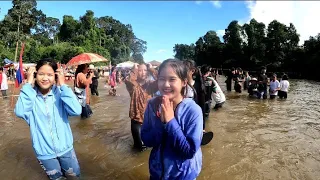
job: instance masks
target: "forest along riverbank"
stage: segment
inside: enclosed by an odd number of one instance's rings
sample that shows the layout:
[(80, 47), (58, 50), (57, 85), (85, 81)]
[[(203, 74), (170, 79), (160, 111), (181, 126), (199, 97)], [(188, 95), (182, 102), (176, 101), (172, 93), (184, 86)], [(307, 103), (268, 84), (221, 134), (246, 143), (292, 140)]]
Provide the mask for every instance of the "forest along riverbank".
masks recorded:
[[(291, 80), (290, 92), (286, 101), (276, 100), (249, 100), (246, 93), (238, 94), (234, 92), (226, 92), (227, 101), (222, 109), (211, 113), (207, 128), (214, 131), (215, 136), (212, 142), (206, 146), (202, 147), (203, 155), (203, 169), (198, 179), (202, 180), (221, 179), (226, 180), (247, 179), (317, 179), (320, 175), (320, 151), (320, 132), (320, 125), (318, 121), (320, 114), (320, 93), (320, 83), (306, 80)], [(101, 79), (99, 86), (100, 97), (92, 97), (92, 106), (94, 113), (91, 119), (83, 121), (78, 117), (69, 119), (73, 131), (75, 148), (80, 163), (83, 179), (117, 179), (121, 180), (132, 179), (148, 179), (148, 164), (149, 150), (142, 153), (136, 153), (131, 149), (132, 143), (130, 128), (130, 119), (128, 118), (129, 96), (124, 85), (120, 85), (117, 91), (121, 95), (115, 97), (107, 95), (107, 91)], [(29, 128), (23, 120), (16, 118), (13, 114), (13, 109), (10, 105), (10, 98), (0, 101), (1, 126), (0, 133), (0, 176), (4, 179), (14, 179), (41, 180), (46, 178), (33, 153), (30, 139)], [(225, 91), (224, 77), (218, 77), (221, 88)]]

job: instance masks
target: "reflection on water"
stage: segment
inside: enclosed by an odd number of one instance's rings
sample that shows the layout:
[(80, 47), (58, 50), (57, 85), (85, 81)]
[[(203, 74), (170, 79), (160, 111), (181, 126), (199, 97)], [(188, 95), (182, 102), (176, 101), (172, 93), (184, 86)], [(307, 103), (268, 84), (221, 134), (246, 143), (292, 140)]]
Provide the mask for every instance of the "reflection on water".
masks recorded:
[[(234, 92), (226, 92), (227, 101), (222, 109), (211, 113), (207, 128), (214, 131), (215, 136), (212, 142), (206, 146), (202, 147), (203, 155), (203, 168), (199, 179), (220, 179), (224, 180), (245, 179), (318, 179), (320, 175), (320, 124), (318, 120), (320, 116), (320, 84), (312, 81), (292, 80), (288, 100), (262, 100), (248, 99), (246, 93), (238, 94)], [(82, 120), (78, 117), (70, 119), (74, 137), (74, 145), (80, 163), (83, 179), (137, 179), (141, 180), (148, 179), (148, 158), (150, 151), (139, 153), (131, 150), (132, 142), (130, 128), (130, 119), (128, 118), (129, 96), (122, 84), (118, 90), (120, 97), (107, 96), (107, 90), (100, 85), (100, 97), (92, 97), (92, 108), (95, 114), (88, 120)], [(41, 180), (47, 178), (37, 162), (32, 150), (28, 125), (13, 115), (13, 109), (10, 105), (11, 98), (0, 100), (0, 113), (2, 117), (0, 121), (0, 173), (1, 179), (20, 179)], [(225, 89), (224, 79), (220, 77), (219, 81), (223, 90)]]

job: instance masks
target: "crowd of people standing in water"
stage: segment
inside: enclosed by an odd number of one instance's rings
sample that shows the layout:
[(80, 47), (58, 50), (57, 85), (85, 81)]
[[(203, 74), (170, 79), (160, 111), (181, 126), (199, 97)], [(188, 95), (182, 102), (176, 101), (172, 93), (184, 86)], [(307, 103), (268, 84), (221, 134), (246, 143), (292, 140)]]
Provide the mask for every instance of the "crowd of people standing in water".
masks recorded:
[[(202, 157), (201, 146), (209, 143), (213, 137), (213, 132), (207, 130), (205, 125), (212, 109), (217, 110), (223, 107), (226, 99), (224, 94), (216, 80), (216, 71), (209, 66), (205, 65), (198, 67), (194, 61), (190, 60), (182, 61), (174, 59), (168, 59), (163, 62), (156, 71), (150, 64), (135, 64), (123, 81), (130, 96), (129, 116), (131, 121), (131, 131), (134, 143), (133, 147), (139, 151), (143, 151), (148, 148), (152, 148), (149, 160), (149, 167), (150, 179), (181, 179), (192, 180), (197, 178), (202, 168)], [(43, 59), (38, 62), (36, 66), (28, 69), (26, 83), (22, 88), (15, 109), (15, 114), (26, 121), (29, 126), (34, 151), (39, 162), (49, 179), (57, 179), (67, 177), (80, 177), (80, 168), (73, 145), (73, 138), (68, 116), (80, 116), (84, 118), (90, 117), (92, 113), (89, 96), (89, 88), (91, 88), (91, 94), (99, 96), (98, 87), (98, 75), (89, 64), (78, 65), (75, 75), (74, 91), (65, 84), (65, 78), (62, 71), (52, 59)], [(241, 69), (233, 70), (227, 76), (227, 89), (231, 91), (231, 82), (235, 80), (235, 90), (241, 93), (242, 86), (249, 91), (250, 96), (266, 97), (267, 78), (265, 68), (257, 79), (246, 74), (243, 78)], [(277, 92), (280, 97), (285, 97), (289, 86), (288, 77), (284, 75), (280, 83), (273, 74), (270, 84), (270, 97), (274, 98)], [(116, 95), (117, 70), (113, 67), (108, 81), (111, 87), (109, 94)]]
[[(226, 76), (227, 76), (226, 82), (227, 90), (230, 91), (232, 90), (232, 81), (234, 81), (234, 90), (239, 93), (242, 93), (242, 89), (248, 91), (249, 97), (253, 98), (262, 99), (268, 99), (268, 91), (269, 93), (269, 99), (275, 99), (278, 95), (280, 99), (287, 99), (287, 95), (289, 88), (290, 84), (288, 80), (288, 75), (283, 73), (280, 82), (277, 78), (277, 74), (273, 73), (269, 79), (265, 72), (267, 71), (266, 67), (262, 67), (260, 73), (256, 76), (250, 76), (248, 72), (243, 73), (243, 70), (240, 68), (234, 69), (236, 68), (231, 68)], [(269, 85), (269, 91), (267, 90)]]

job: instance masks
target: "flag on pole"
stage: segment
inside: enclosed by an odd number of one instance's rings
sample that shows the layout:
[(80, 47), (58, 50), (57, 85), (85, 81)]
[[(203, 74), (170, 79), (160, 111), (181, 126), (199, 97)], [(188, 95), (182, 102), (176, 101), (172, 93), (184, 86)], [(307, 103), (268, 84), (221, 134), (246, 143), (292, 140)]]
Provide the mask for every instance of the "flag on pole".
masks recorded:
[(22, 58), (24, 50), (24, 43), (22, 43), (22, 45), (20, 53), (20, 57), (18, 66), (17, 70), (16, 75), (15, 87), (18, 88), (23, 81), (24, 77), (23, 66), (22, 62)]

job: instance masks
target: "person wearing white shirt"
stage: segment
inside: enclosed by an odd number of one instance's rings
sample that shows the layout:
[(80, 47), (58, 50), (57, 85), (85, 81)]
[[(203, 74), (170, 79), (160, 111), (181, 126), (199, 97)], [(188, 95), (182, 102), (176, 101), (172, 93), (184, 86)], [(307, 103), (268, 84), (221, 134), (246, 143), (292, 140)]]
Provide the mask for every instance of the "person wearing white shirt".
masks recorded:
[(275, 99), (278, 94), (278, 92), (280, 89), (280, 83), (277, 79), (277, 75), (275, 74), (274, 73), (270, 82), (270, 90), (269, 88), (270, 99)]
[(211, 77), (207, 77), (214, 82), (212, 97), (212, 98), (216, 103), (214, 107), (215, 110), (217, 110), (222, 107), (222, 106), (226, 100), (225, 96), (216, 80), (213, 80), (215, 79)]
[(5, 71), (4, 71), (2, 67), (0, 69), (1, 76), (1, 80), (0, 84), (1, 83), (0, 87), (2, 94), (3, 98), (7, 98), (8, 82), (7, 76)]
[(280, 99), (287, 99), (287, 95), (290, 84), (288, 80), (288, 77), (285, 73), (282, 77), (282, 80), (280, 82), (280, 89), (278, 95)]

